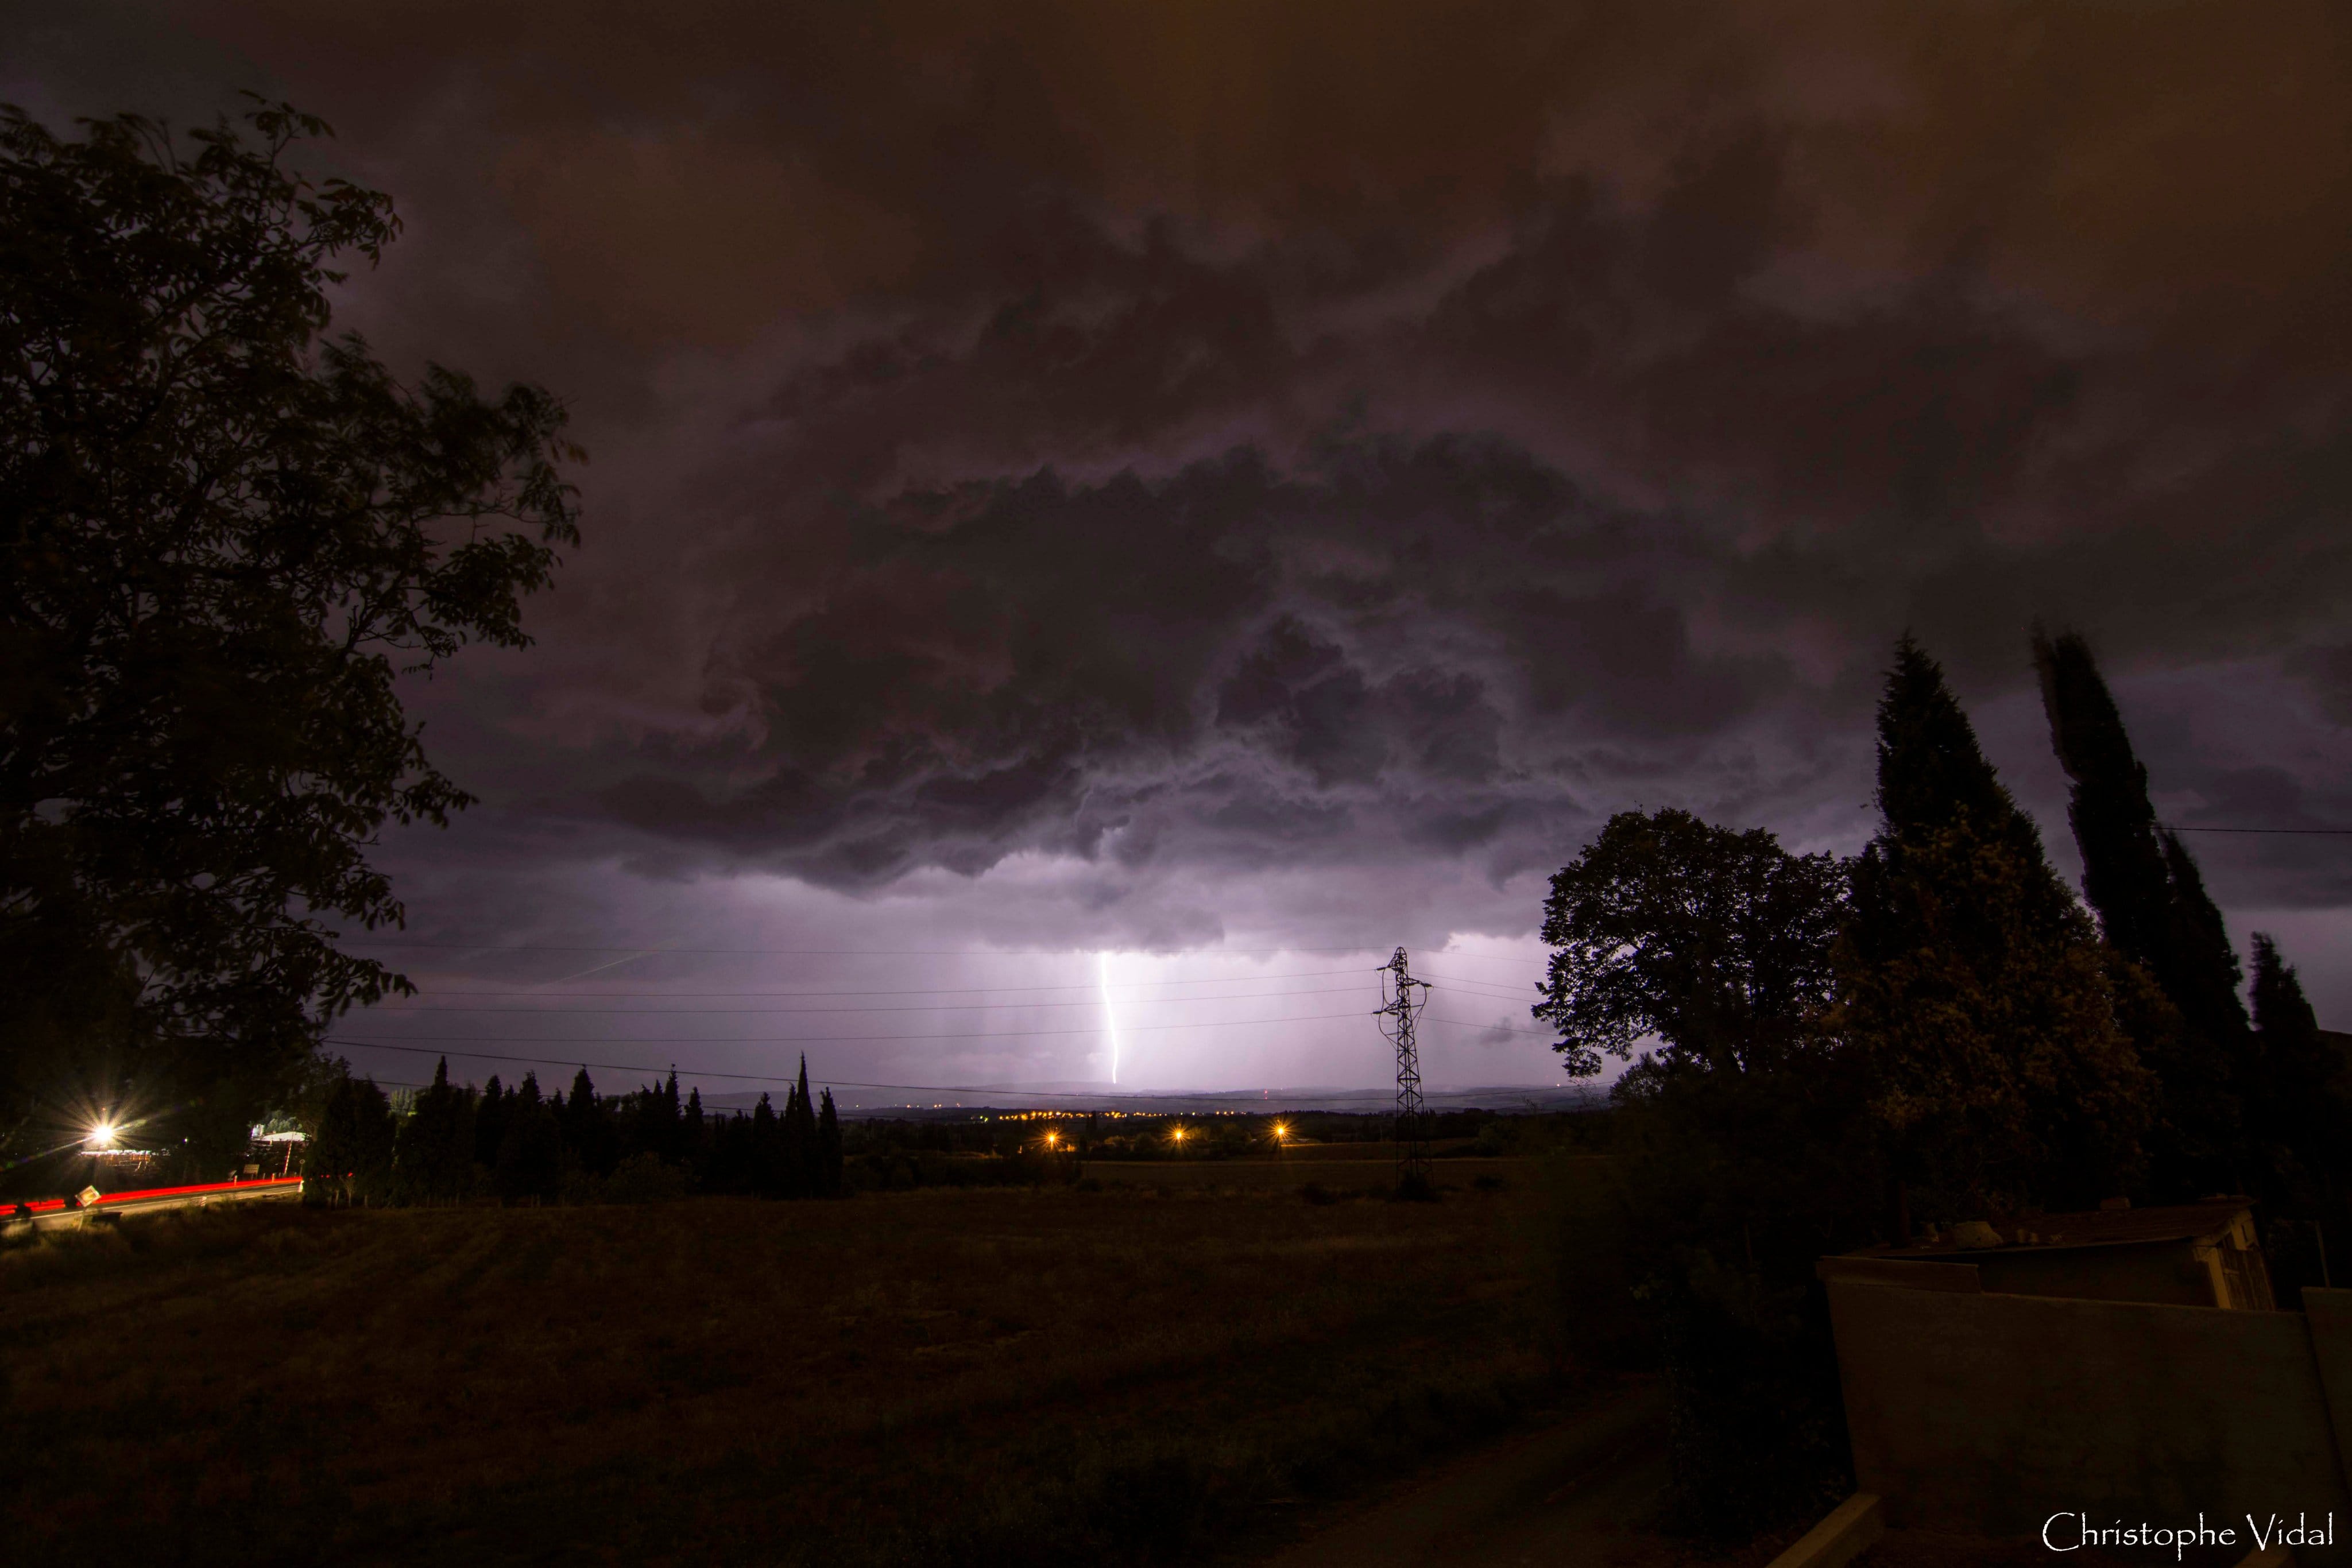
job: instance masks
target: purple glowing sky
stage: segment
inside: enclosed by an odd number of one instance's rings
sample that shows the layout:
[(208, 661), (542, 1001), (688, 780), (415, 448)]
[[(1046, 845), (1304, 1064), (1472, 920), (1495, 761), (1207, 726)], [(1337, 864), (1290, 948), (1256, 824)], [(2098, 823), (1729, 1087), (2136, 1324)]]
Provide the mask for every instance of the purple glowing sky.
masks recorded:
[[(623, 1006), (551, 990), (655, 992), (631, 1008), (931, 1009), (358, 1019), (346, 1032), (639, 1040), (547, 1051), (773, 1071), (803, 1037), (821, 1077), (929, 1084), (1105, 1078), (1093, 950), (1117, 950), (1132, 1087), (1379, 1082), (1370, 966), (1404, 942), (1444, 976), (1427, 1070), (1435, 1082), (1551, 1082), (1523, 1007), (1544, 880), (1612, 810), (1674, 804), (1837, 851), (1864, 837), (1876, 672), (1906, 626), (1948, 663), (2002, 772), (2073, 866), (2023, 643), (2034, 616), (2084, 627), (2104, 653), (2166, 811), (2185, 824), (2348, 824), (2352, 446), (2352, 90), (2340, 16), (2324, 6), (2234, 7), (1182, 5), (1083, 2), (1007, 5), (18, 5), (0, 93), (47, 120), (129, 108), (201, 121), (248, 85), (335, 121), (331, 167), (394, 193), (408, 232), (341, 308), (391, 360), (542, 382), (570, 399), (583, 444), (585, 544), (532, 612), (530, 653), (468, 656), (414, 695), (438, 760), (486, 799), (456, 830), (389, 841), (419, 946), (397, 951), (435, 1007)], [(2352, 839), (2195, 839), (2235, 933), (2274, 930), (2331, 1024), (2352, 1020)], [(719, 992), (908, 992), (829, 1001)]]

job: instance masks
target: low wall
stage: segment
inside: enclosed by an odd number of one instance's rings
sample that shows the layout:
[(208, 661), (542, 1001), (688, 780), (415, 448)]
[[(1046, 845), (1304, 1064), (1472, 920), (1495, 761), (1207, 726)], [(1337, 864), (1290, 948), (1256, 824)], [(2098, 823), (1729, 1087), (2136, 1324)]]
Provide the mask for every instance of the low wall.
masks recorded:
[[(2094, 1525), (2209, 1521), (2245, 1529), (2244, 1514), (2334, 1516), (2339, 1540), (2352, 1532), (2352, 1502), (2336, 1437), (2352, 1402), (2352, 1291), (2309, 1291), (2310, 1314), (1982, 1292), (1973, 1267), (1935, 1264), (1926, 1289), (1895, 1283), (1885, 1270), (1841, 1270), (1834, 1260), (1824, 1265), (1860, 1490), (1884, 1497), (1889, 1525), (2009, 1537), (2036, 1536), (2053, 1513), (2088, 1514)], [(2297, 1548), (2300, 1563), (2352, 1562), (2352, 1549)]]

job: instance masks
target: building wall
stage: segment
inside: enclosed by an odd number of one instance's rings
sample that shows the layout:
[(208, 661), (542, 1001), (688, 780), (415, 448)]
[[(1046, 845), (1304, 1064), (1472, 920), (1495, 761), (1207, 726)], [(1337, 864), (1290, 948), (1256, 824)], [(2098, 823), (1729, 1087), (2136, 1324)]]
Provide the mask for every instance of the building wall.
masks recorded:
[(2225, 1304), (2217, 1300), (2215, 1276), (2189, 1241), (2168, 1241), (2092, 1248), (1988, 1252), (1979, 1263), (1985, 1291), (2011, 1293), (2207, 1306)]
[[(2322, 1376), (2323, 1360), (2352, 1375), (2352, 1312), (2326, 1301), (2312, 1314), (1981, 1292), (1965, 1266), (1936, 1265), (1938, 1289), (1916, 1289), (1836, 1270), (1824, 1265), (1860, 1489), (1884, 1497), (1890, 1525), (2015, 1537), (2036, 1536), (2052, 1513), (2085, 1512), (2100, 1521), (2228, 1522), (2243, 1531), (2243, 1513), (2335, 1515), (2339, 1541), (2352, 1535), (2352, 1501), (2336, 1443), (2336, 1419)], [(2352, 1550), (2297, 1550), (2301, 1563), (2352, 1562)], [(2352, 1399), (2352, 1376), (2338, 1375), (2339, 1396)]]

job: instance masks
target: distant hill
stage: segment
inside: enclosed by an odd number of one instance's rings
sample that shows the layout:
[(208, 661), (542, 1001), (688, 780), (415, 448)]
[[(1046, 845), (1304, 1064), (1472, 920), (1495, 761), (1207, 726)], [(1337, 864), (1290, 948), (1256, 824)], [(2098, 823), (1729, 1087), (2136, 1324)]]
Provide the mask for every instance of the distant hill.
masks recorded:
[[(1304, 1088), (1214, 1092), (1121, 1092), (1102, 1085), (1055, 1084), (1017, 1085), (967, 1093), (961, 1099), (936, 1092), (919, 1100), (905, 1091), (835, 1089), (835, 1098), (841, 1115), (856, 1117), (960, 1118), (979, 1113), (1024, 1109), (1054, 1109), (1076, 1113), (1097, 1109), (1118, 1109), (1139, 1113), (1199, 1114), (1221, 1111), (1271, 1114), (1314, 1111), (1381, 1113), (1393, 1104), (1393, 1089)], [(1430, 1110), (1485, 1109), (1505, 1113), (1550, 1112), (1596, 1107), (1605, 1101), (1605, 1091), (1594, 1086), (1500, 1085), (1428, 1090), (1423, 1096)], [(751, 1110), (761, 1097), (754, 1092), (706, 1096), (704, 1104), (716, 1113)]]

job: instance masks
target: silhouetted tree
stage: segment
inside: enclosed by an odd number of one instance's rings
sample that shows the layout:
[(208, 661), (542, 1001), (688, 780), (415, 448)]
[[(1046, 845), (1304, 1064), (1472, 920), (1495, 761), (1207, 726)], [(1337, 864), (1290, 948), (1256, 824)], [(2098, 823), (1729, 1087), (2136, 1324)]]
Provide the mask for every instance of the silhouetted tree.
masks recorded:
[(395, 1191), (400, 1202), (427, 1204), (454, 1202), (466, 1197), (472, 1184), (473, 1157), (470, 1095), (449, 1082), (445, 1057), (437, 1062), (433, 1083), (418, 1094), (413, 1113), (399, 1127), (394, 1151)]
[(785, 1158), (781, 1129), (768, 1095), (763, 1092), (749, 1122), (745, 1140), (747, 1186), (751, 1192), (761, 1197), (782, 1197), (785, 1185)]
[(577, 1071), (566, 1103), (562, 1132), (566, 1158), (573, 1167), (598, 1177), (609, 1176), (622, 1157), (610, 1104), (596, 1094), (593, 1082), (584, 1066)]
[(2252, 1054), (2237, 959), (2220, 915), (2186, 847), (2158, 821), (2141, 765), (2087, 643), (2071, 631), (2053, 637), (2036, 628), (2032, 640), (2054, 751), (2072, 782), (2069, 816), (2084, 864), (2084, 893), (2119, 959), (2146, 972), (2161, 999), (2148, 996), (2135, 977), (2118, 972), (2111, 976), (2122, 1021), (2159, 1088), (2149, 1140), (2152, 1184), (2160, 1197), (2182, 1197), (2238, 1185), (2246, 1166), (2241, 1115)]
[(372, 1080), (345, 1076), (329, 1101), (317, 1134), (307, 1152), (305, 1198), (336, 1207), (382, 1204), (389, 1200), (394, 1165), (395, 1133), (388, 1100)]
[(2136, 1169), (2154, 1089), (2117, 1022), (2105, 956), (2089, 919), (2045, 862), (2037, 831), (2000, 783), (1936, 664), (1907, 636), (1899, 643), (1878, 713), (1881, 829), (1854, 867), (1852, 913), (1839, 944), (1841, 1001), (1836, 1023), (1849, 1047), (1865, 1051), (1874, 1087), (1871, 1108), (1895, 1155), (1897, 1175), (1947, 1218), (1973, 1218), (1995, 1203), (2084, 1203), (2118, 1189)]
[(561, 1178), (562, 1133), (554, 1115), (540, 1093), (534, 1073), (528, 1073), (506, 1106), (506, 1123), (498, 1155), (496, 1179), (499, 1197), (509, 1201), (523, 1198), (551, 1201), (558, 1195)]
[(671, 1071), (666, 1082), (643, 1089), (635, 1098), (635, 1137), (636, 1147), (665, 1160), (676, 1159), (680, 1123), (675, 1070)]
[(40, 1135), (37, 1111), (68, 1086), (95, 1082), (171, 1109), (148, 1125), (216, 1166), (244, 1144), (248, 1124), (286, 1093), (332, 1016), (409, 987), (383, 965), (338, 949), (329, 923), (374, 927), (401, 917), (387, 878), (366, 859), (383, 821), (440, 822), (470, 799), (427, 761), (397, 682), (476, 640), (520, 647), (520, 600), (552, 580), (557, 547), (577, 539), (557, 400), (530, 385), (486, 401), (466, 376), (432, 365), (414, 386), (399, 383), (355, 334), (323, 341), (338, 256), (375, 260), (399, 230), (389, 197), (335, 179), (317, 185), (293, 169), (288, 149), (327, 127), (278, 104), (184, 138), (134, 116), (84, 122), (84, 140), (64, 141), (13, 107), (0, 107), (0, 1166)]
[(710, 1136), (708, 1122), (698, 1087), (689, 1092), (688, 1101), (681, 1117), (680, 1136), (682, 1164), (698, 1178), (706, 1174), (710, 1159)]
[[(1615, 1090), (1615, 1263), (1638, 1291), (1673, 1400), (1675, 1502), (1678, 1518), (1706, 1532), (1735, 1534), (1810, 1511), (1851, 1481), (1834, 1357), (1812, 1268), (1822, 1251), (1869, 1240), (1884, 1185), (1864, 1125), (1865, 1085), (1822, 1021), (1834, 996), (1834, 952), (1845, 904), (1846, 868), (1828, 855), (1790, 856), (1769, 831), (1731, 831), (1677, 810), (1620, 813), (1552, 883), (1542, 935), (1554, 949), (1538, 1016), (1554, 1023), (1573, 1071), (1656, 1041)], [(1624, 1337), (1630, 1302), (1601, 1302), (1570, 1325), (1583, 1343)]]
[(473, 1155), (475, 1163), (488, 1171), (495, 1171), (507, 1128), (511, 1093), (503, 1089), (499, 1076), (494, 1073), (488, 1079), (477, 1103)]
[(816, 1122), (816, 1146), (818, 1153), (818, 1196), (830, 1198), (843, 1196), (844, 1154), (842, 1134), (835, 1103), (828, 1086), (824, 1092)]
[(2276, 1208), (2289, 1216), (2334, 1219), (2339, 1174), (2352, 1155), (2352, 1134), (2337, 1088), (2345, 1069), (2343, 1058), (2324, 1038), (2294, 970), (2284, 963), (2271, 936), (2257, 932), (2252, 938), (2254, 962), (2252, 988), (2256, 1060), (2245, 1118), (2256, 1142), (2250, 1152), (2260, 1164), (2260, 1180)]
[(805, 1055), (802, 1055), (797, 1082), (790, 1092), (782, 1128), (785, 1179), (784, 1197), (803, 1198), (818, 1196), (821, 1190), (820, 1154), (814, 1105), (809, 1090)]
[(1561, 1031), (1558, 1050), (1572, 1076), (1597, 1073), (1604, 1053), (1628, 1059), (1636, 1041), (1658, 1040), (1637, 1071), (1751, 1071), (1776, 1064), (1795, 1050), (1833, 993), (1832, 948), (1844, 907), (1845, 871), (1830, 855), (1791, 856), (1765, 830), (1734, 832), (1670, 810), (1617, 813), (1577, 860), (1553, 877), (1541, 935), (1552, 949), (1543, 999), (1531, 1011)]

